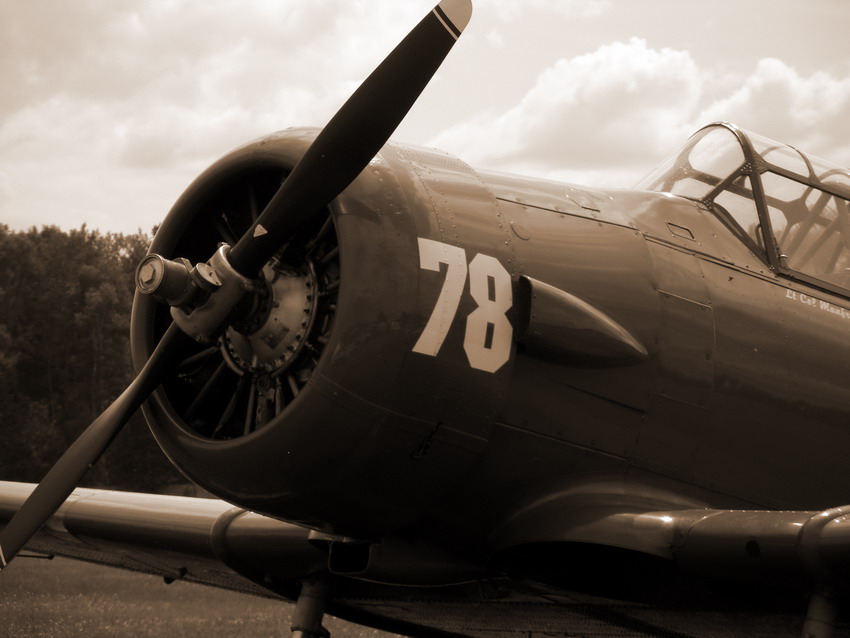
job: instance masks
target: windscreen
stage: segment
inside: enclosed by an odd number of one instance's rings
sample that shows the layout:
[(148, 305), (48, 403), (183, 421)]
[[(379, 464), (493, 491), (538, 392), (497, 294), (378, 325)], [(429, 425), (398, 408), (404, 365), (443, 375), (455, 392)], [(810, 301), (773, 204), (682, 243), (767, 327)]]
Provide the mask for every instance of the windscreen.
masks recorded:
[[(780, 271), (800, 274), (816, 283), (823, 282), (829, 288), (846, 294), (850, 288), (850, 170), (801, 152), (791, 147), (725, 124), (715, 124), (700, 130), (678, 151), (638, 184), (638, 188), (666, 192), (702, 202), (743, 241), (775, 264)], [(754, 190), (753, 180), (757, 180), (761, 188)]]

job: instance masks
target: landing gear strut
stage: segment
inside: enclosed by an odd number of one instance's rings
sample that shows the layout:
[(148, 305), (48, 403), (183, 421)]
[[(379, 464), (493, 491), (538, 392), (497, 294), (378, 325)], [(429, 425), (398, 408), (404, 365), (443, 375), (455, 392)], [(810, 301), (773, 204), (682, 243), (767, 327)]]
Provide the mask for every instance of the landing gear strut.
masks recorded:
[(292, 618), (292, 638), (330, 638), (330, 633), (322, 624), (325, 609), (330, 597), (331, 589), (330, 575), (326, 573), (318, 573), (303, 579), (300, 591)]
[(803, 638), (832, 638), (835, 634), (837, 615), (837, 606), (834, 593), (824, 587), (819, 587), (812, 593), (807, 615), (802, 634)]

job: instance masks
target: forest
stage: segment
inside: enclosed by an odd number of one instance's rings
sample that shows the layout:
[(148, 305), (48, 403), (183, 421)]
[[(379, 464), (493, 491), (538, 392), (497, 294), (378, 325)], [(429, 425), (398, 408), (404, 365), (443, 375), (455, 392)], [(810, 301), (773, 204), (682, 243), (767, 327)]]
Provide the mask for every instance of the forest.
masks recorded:
[[(142, 231), (132, 234), (103, 233), (83, 227), (67, 232), (51, 226), (17, 232), (0, 223), (0, 419), (0, 479), (37, 482), (88, 424), (123, 391), (133, 377), (129, 347), (129, 327), (136, 265), (146, 251), (152, 237)], [(142, 415), (137, 413), (83, 480), (85, 486), (132, 490), (178, 492), (188, 483), (170, 464), (154, 442)]]

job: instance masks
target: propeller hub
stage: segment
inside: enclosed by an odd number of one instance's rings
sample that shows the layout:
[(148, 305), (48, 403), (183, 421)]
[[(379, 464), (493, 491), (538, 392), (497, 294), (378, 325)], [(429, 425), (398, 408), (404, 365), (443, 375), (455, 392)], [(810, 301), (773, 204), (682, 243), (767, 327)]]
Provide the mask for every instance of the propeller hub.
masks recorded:
[(286, 370), (302, 351), (315, 321), (317, 306), (317, 292), (318, 285), (316, 271), (312, 261), (307, 260), (299, 267), (269, 264), (263, 269), (262, 276), (263, 284), (257, 296), (254, 313), (246, 319), (227, 328), (221, 342), (221, 351), (230, 368), (240, 375), (247, 372), (256, 375), (267, 374), (274, 377)]

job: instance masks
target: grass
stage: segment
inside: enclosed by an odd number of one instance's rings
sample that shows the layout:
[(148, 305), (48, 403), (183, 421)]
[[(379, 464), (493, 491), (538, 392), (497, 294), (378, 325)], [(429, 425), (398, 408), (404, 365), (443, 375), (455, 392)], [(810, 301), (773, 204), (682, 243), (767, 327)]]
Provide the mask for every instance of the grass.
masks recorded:
[[(161, 578), (60, 558), (48, 560), (19, 557), (0, 577), (0, 635), (14, 637), (151, 637), (158, 636), (204, 638), (231, 636), (288, 636), (293, 605), (179, 581), (166, 586)], [(327, 617), (324, 623), (335, 638), (384, 638), (392, 635)]]

